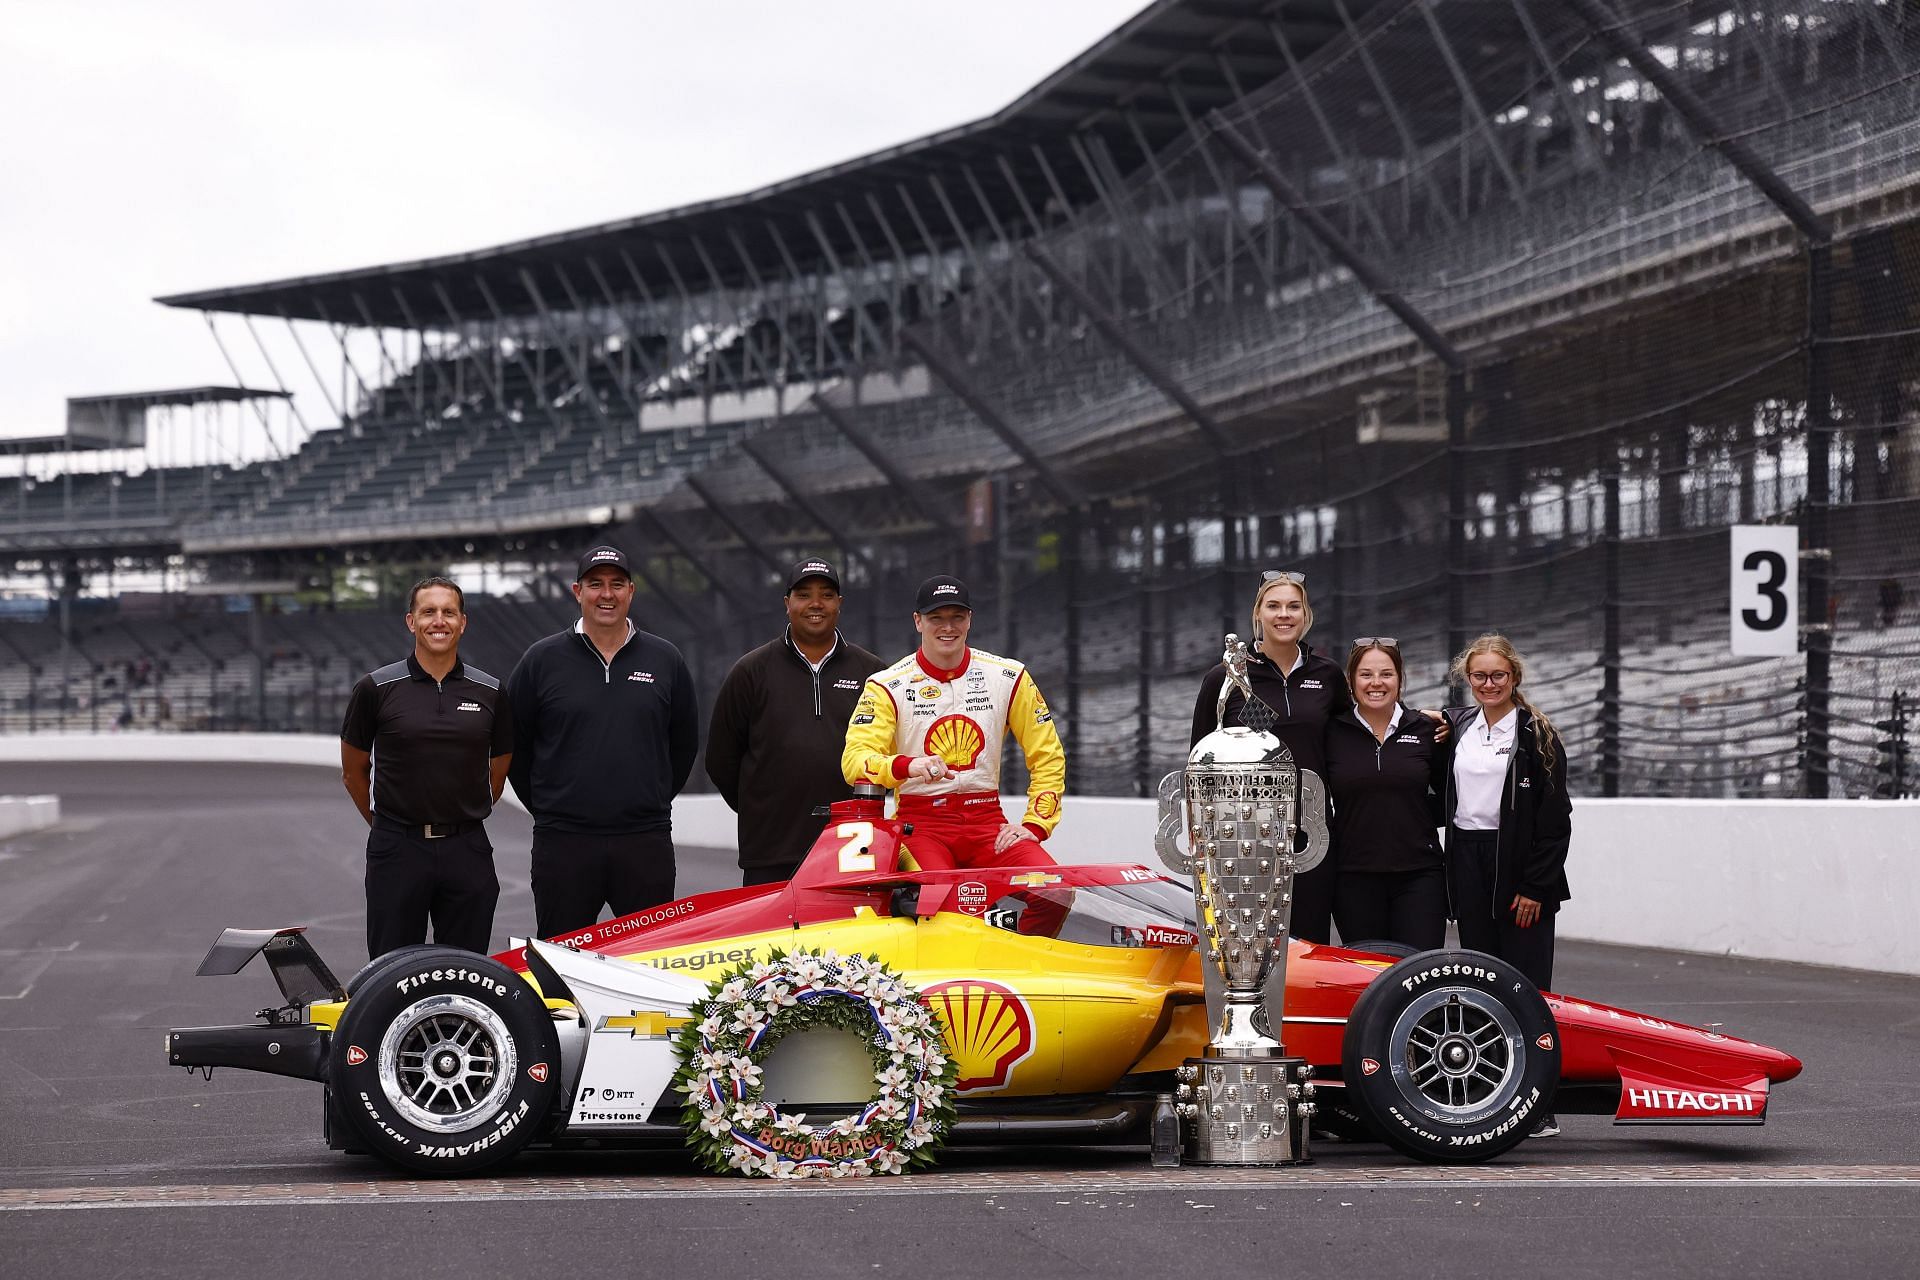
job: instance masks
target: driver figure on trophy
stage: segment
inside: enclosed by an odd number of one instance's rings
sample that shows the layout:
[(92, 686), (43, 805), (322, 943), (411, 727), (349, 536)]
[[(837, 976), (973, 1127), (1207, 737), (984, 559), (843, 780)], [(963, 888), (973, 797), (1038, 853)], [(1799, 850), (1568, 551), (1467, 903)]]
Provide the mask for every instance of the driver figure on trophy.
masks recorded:
[[(1280, 1165), (1308, 1162), (1309, 1120), (1314, 1113), (1312, 1069), (1303, 1059), (1286, 1056), (1284, 1044), (1256, 1022), (1265, 995), (1269, 1028), (1281, 1028), (1293, 877), (1318, 865), (1327, 850), (1324, 784), (1312, 771), (1297, 768), (1289, 750), (1271, 732), (1223, 724), (1193, 747), (1185, 771), (1162, 780), (1157, 850), (1172, 870), (1192, 876), (1204, 958), (1224, 984), (1224, 1008), (1204, 1056), (1179, 1067), (1178, 1105), (1187, 1159), (1200, 1164)], [(1245, 645), (1229, 633), (1224, 658), (1227, 673), (1217, 705), (1222, 719), (1233, 688), (1252, 700)], [(1306, 832), (1304, 847), (1295, 851), (1296, 832)], [(1184, 826), (1186, 850), (1177, 844)]]

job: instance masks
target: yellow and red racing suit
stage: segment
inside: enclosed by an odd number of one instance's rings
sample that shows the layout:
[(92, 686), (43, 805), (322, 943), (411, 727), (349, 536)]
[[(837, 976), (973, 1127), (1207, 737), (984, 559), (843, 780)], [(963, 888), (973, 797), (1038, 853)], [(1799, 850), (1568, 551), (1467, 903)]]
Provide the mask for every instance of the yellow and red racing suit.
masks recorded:
[[(919, 650), (868, 678), (849, 724), (842, 761), (843, 774), (850, 783), (876, 783), (899, 791), (899, 816), (915, 826), (907, 847), (921, 869), (1052, 863), (1037, 842), (1049, 836), (1059, 820), (1065, 779), (1065, 754), (1047, 705), (1023, 664), (970, 647), (962, 666), (950, 672), (931, 666)], [(1009, 730), (1023, 751), (1031, 780), (1022, 825), (1032, 840), (1017, 841), (1002, 855), (993, 848), (1004, 819), (999, 794), (1001, 743)], [(906, 776), (911, 759), (925, 755), (940, 756), (948, 771), (938, 780)]]

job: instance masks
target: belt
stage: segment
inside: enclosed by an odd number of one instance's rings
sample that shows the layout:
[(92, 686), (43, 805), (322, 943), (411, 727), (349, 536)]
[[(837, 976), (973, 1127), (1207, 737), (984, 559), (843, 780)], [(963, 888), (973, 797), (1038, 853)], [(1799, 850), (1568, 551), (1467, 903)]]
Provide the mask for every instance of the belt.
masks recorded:
[(375, 823), (383, 828), (402, 833), (416, 838), (437, 839), (463, 834), (482, 826), (480, 821), (464, 821), (448, 823), (405, 823), (376, 814)]

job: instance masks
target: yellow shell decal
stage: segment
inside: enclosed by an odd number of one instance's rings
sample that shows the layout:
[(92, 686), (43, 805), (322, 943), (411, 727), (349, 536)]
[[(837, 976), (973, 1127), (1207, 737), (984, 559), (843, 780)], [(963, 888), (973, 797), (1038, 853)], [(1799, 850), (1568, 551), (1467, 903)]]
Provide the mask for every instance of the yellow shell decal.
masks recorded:
[(956, 1091), (962, 1093), (1006, 1087), (1014, 1067), (1033, 1053), (1036, 1042), (1033, 1013), (1025, 1000), (1009, 987), (983, 979), (963, 979), (933, 984), (923, 990), (926, 1001), (945, 1026), (948, 1048), (958, 1067)]
[(929, 728), (925, 739), (927, 752), (939, 756), (951, 769), (960, 770), (972, 768), (986, 744), (984, 731), (975, 721), (963, 715), (948, 715), (936, 720)]

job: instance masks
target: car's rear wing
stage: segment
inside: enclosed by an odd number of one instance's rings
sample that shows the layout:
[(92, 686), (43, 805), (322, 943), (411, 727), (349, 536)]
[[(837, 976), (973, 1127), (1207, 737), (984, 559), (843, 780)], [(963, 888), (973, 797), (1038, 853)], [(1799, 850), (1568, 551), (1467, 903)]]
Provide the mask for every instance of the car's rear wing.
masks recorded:
[(241, 971), (256, 955), (264, 953), (273, 976), (289, 1006), (302, 1006), (323, 1001), (343, 1001), (348, 997), (345, 988), (304, 936), (305, 925), (269, 930), (227, 928), (222, 932), (196, 971), (196, 976), (232, 975)]

